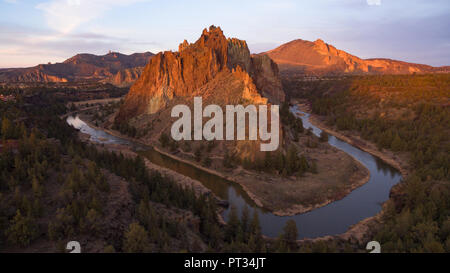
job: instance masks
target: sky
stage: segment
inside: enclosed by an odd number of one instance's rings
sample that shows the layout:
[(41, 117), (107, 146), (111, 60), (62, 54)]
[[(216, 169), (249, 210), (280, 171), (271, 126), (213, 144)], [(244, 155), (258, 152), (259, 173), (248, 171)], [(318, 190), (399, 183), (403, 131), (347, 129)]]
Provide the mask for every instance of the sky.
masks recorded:
[(41, 63), (60, 62), (78, 53), (106, 54), (110, 50), (127, 54), (149, 51), (155, 53), (165, 50), (177, 50), (178, 46), (185, 38), (191, 43), (199, 38), (203, 29), (213, 25), (220, 26), (226, 36), (246, 40), (253, 54), (266, 51), (295, 39), (314, 40), (319, 38), (336, 47), (362, 58), (372, 58), (381, 57), (436, 66), (450, 65), (450, 0), (311, 0), (299, 1), (279, 0), (275, 1), (261, 0), (183, 0), (0, 0), (0, 68), (33, 66)]

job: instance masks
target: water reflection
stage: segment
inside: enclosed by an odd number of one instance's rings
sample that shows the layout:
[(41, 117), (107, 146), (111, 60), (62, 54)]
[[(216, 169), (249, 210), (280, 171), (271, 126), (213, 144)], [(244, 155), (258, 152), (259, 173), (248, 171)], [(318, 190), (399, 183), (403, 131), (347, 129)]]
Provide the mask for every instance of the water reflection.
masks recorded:
[[(257, 207), (239, 185), (217, 176), (203, 171), (183, 162), (178, 161), (154, 151), (151, 147), (144, 146), (111, 135), (103, 131), (90, 127), (77, 117), (67, 117), (67, 123), (71, 125), (85, 133), (89, 134), (92, 141), (102, 143), (115, 143), (129, 145), (133, 149), (142, 151), (141, 153), (154, 163), (168, 168), (199, 181), (218, 196), (237, 208), (239, 215), (247, 205), (251, 216), (256, 209), (259, 215), (262, 231), (264, 235), (275, 237), (281, 233), (285, 224), (289, 219), (293, 219), (297, 224), (300, 238), (307, 237), (311, 238), (342, 233), (346, 231), (349, 227), (363, 219), (374, 215), (380, 211), (382, 203), (388, 199), (390, 188), (401, 180), (401, 176), (399, 172), (379, 159), (333, 136), (329, 136), (329, 144), (351, 155), (370, 170), (370, 180), (364, 185), (353, 191), (343, 199), (307, 213), (293, 216), (277, 216), (266, 210)], [(311, 128), (313, 133), (319, 137), (321, 130), (310, 123), (308, 113), (301, 112), (297, 107), (292, 107), (291, 111), (301, 118), (306, 129)], [(230, 208), (223, 212), (224, 219), (228, 219)]]

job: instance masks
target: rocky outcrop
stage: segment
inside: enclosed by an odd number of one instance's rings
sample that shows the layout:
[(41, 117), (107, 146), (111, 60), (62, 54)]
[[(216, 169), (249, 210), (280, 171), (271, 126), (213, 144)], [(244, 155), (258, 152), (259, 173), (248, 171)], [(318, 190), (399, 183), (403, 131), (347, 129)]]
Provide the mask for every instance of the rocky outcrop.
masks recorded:
[(116, 86), (121, 87), (128, 87), (132, 85), (140, 76), (142, 73), (144, 69), (144, 67), (133, 67), (135, 68), (130, 68), (122, 70), (118, 72), (114, 75), (104, 80), (103, 81), (103, 82), (110, 83)]
[(299, 39), (284, 44), (273, 50), (259, 54), (270, 56), (277, 64), (282, 72), (297, 72), (314, 75), (347, 74), (400, 74), (421, 73), (450, 72), (449, 67), (436, 67), (420, 64), (409, 63), (395, 60), (385, 59), (363, 59), (336, 48), (320, 39), (312, 42)]
[[(221, 79), (228, 78), (227, 74), (232, 74), (233, 83), (238, 78), (242, 84), (240, 95), (243, 99), (263, 103), (264, 99), (261, 95), (267, 97), (271, 103), (284, 101), (284, 93), (278, 75), (277, 65), (266, 56), (251, 56), (246, 42), (238, 39), (227, 39), (219, 27), (211, 26), (209, 30), (205, 29), (199, 39), (194, 43), (190, 44), (185, 40), (179, 47), (179, 52), (166, 51), (155, 55), (146, 66), (141, 76), (131, 88), (117, 116), (118, 121), (125, 120), (143, 114), (152, 114), (164, 108), (173, 98), (188, 97), (200, 90), (204, 93), (208, 93), (208, 89), (217, 89), (212, 82), (219, 74)], [(227, 85), (226, 81), (214, 80), (218, 82)]]
[(25, 83), (34, 82), (42, 82), (46, 83), (51, 82), (68, 82), (68, 78), (60, 76), (51, 74), (44, 71), (39, 66), (34, 68), (17, 70), (13, 69), (3, 70), (5, 71), (0, 71), (0, 82), (27, 82)]
[(261, 92), (263, 96), (267, 97), (270, 101), (277, 102), (281, 102), (285, 100), (285, 94), (283, 91), (281, 83), (279, 76), (279, 72), (277, 64), (269, 57), (265, 55), (256, 55), (252, 57), (252, 69), (253, 67), (252, 75), (256, 85), (257, 89)]
[(143, 53), (138, 53), (127, 55), (115, 52), (111, 52), (105, 55), (100, 56), (89, 54), (79, 54), (66, 60), (62, 63), (48, 64), (41, 64), (34, 67), (27, 68), (7, 69), (0, 70), (0, 82), (65, 82), (85, 80), (103, 81), (116, 83), (120, 86), (133, 83), (140, 75), (140, 69), (145, 66), (154, 54), (149, 52)]

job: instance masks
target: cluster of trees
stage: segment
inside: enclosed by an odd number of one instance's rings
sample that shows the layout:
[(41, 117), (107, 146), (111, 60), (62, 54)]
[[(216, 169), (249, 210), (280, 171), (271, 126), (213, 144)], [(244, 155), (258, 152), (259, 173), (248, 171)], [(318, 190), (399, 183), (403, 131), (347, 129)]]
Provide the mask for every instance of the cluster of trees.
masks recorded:
[(133, 138), (137, 136), (138, 132), (137, 128), (131, 125), (127, 122), (122, 122), (118, 123), (114, 123), (112, 129), (115, 130), (119, 131), (122, 134)]
[[(177, 150), (179, 146), (178, 142), (174, 140), (165, 133), (163, 132), (160, 136), (159, 141), (162, 147), (164, 148), (168, 148), (173, 152)], [(187, 143), (189, 142), (184, 142)], [(190, 150), (190, 145), (189, 148)]]
[(283, 232), (279, 234), (278, 239), (266, 241), (262, 236), (261, 229), (259, 223), (259, 217), (256, 210), (253, 211), (253, 215), (250, 219), (250, 213), (248, 207), (244, 205), (240, 218), (236, 207), (231, 207), (229, 214), (228, 222), (224, 232), (224, 238), (225, 244), (222, 250), (225, 252), (250, 252), (254, 253), (269, 252), (276, 252), (283, 253), (301, 251), (298, 242), (297, 244), (298, 234), (298, 228), (294, 220), (288, 220), (285, 225)]
[(248, 208), (246, 205), (242, 211), (240, 219), (236, 207), (232, 206), (230, 210), (228, 223), (225, 229), (225, 245), (223, 250), (226, 252), (263, 252), (267, 251), (265, 243), (262, 237), (261, 229), (259, 223), (259, 217), (256, 209), (254, 212), (252, 218), (250, 218), (250, 213)]
[[(99, 109), (93, 115), (93, 121), (98, 123), (98, 122), (102, 123), (105, 122), (105, 119), (112, 114), (120, 107), (123, 102), (122, 99), (121, 101), (115, 102), (110, 102), (106, 104), (100, 105), (99, 104)], [(86, 106), (88, 106), (87, 103)]]
[(11, 120), (4, 116), (1, 120), (1, 126), (0, 135), (2, 140), (5, 141), (9, 139), (17, 139), (23, 136), (26, 132), (24, 123), (23, 122), (17, 123), (12, 123)]
[[(3, 148), (0, 157), (0, 227), (3, 227), (3, 232), (0, 232), (0, 241), (5, 240), (12, 244), (20, 246), (26, 246), (34, 239), (38, 236), (38, 227), (36, 223), (38, 218), (42, 216), (43, 210), (43, 197), (46, 190), (44, 184), (50, 176), (50, 162), (58, 161), (60, 156), (56, 147), (49, 141), (44, 138), (35, 128), (31, 130), (26, 130), (23, 124), (17, 127), (22, 131), (20, 137), (17, 137), (13, 134), (3, 134), (4, 137), (13, 138), (18, 142), (18, 147), (11, 147), (7, 145)], [(14, 132), (14, 126), (6, 126), (13, 129), (10, 131)]]
[(396, 204), (394, 200), (389, 200), (384, 215), (384, 224), (375, 236), (375, 240), (382, 242), (384, 251), (397, 252), (450, 252), (450, 188), (448, 184), (448, 180), (444, 182), (438, 182), (430, 179), (423, 181), (417, 175), (413, 175), (404, 182), (405, 204)]
[(303, 124), (301, 119), (296, 117), (289, 109), (289, 105), (286, 101), (282, 106), (280, 110), (280, 115), (281, 121), (284, 127), (284, 131), (287, 132), (291, 132), (293, 137), (293, 141), (297, 142), (299, 139), (299, 133), (303, 133), (304, 129)]
[(448, 145), (445, 144), (449, 138), (450, 111), (448, 107), (438, 105), (426, 104), (421, 104), (414, 106), (415, 120), (389, 120), (378, 117), (376, 118), (356, 118), (351, 113), (336, 111), (330, 112), (328, 120), (329, 124), (334, 125), (340, 130), (352, 130), (359, 131), (362, 137), (376, 144), (381, 149), (387, 149), (398, 152), (409, 152), (411, 155), (411, 163), (416, 170), (418, 175), (423, 179), (430, 175), (434, 179), (450, 179), (450, 155)]
[(450, 83), (450, 76), (446, 73), (439, 74), (398, 75), (384, 75), (362, 76), (350, 78), (351, 81), (349, 90), (358, 95), (367, 95), (378, 98), (388, 98), (391, 106), (397, 106), (426, 101), (435, 103), (444, 102), (446, 97), (448, 97), (448, 87)]
[(447, 73), (434, 74), (400, 75), (372, 75), (327, 77), (326, 79), (319, 79), (315, 81), (306, 81), (302, 80), (303, 75), (299, 77), (291, 76), (282, 78), (283, 87), (288, 96), (292, 98), (298, 98), (307, 99), (311, 101), (319, 94), (329, 94), (333, 96), (333, 100), (344, 92), (352, 92), (353, 94), (366, 96), (365, 102), (378, 102), (383, 98), (387, 104), (393, 107), (426, 101), (436, 103), (445, 102), (445, 98), (448, 97), (448, 87), (450, 83), (450, 75)]
[[(41, 235), (43, 230), (47, 230), (48, 239), (57, 242), (75, 235), (84, 233), (93, 234), (98, 230), (99, 218), (101, 217), (105, 194), (110, 190), (105, 177), (95, 162), (82, 160), (72, 149), (65, 150), (59, 141), (47, 137), (35, 127), (30, 130), (25, 127), (24, 122), (16, 126), (12, 125), (2, 126), (11, 130), (4, 130), (2, 135), (9, 139), (14, 138), (18, 143), (17, 147), (5, 147), (0, 155), (0, 228), (1, 226), (0, 241), (5, 241), (12, 245), (26, 247)], [(44, 199), (53, 198), (54, 207), (44, 206)], [(55, 215), (48, 223), (42, 223), (42, 218), (48, 215)], [(32, 124), (43, 125), (45, 119)], [(46, 133), (50, 133), (52, 126), (48, 126)], [(55, 130), (64, 135), (64, 130)], [(56, 187), (57, 194), (52, 193)], [(7, 133), (8, 131), (21, 133)]]
[[(174, 251), (184, 248), (191, 251), (196, 248), (185, 238), (187, 225), (173, 220), (153, 208), (156, 203), (165, 206), (169, 209), (174, 207), (184, 210), (190, 210), (200, 221), (198, 236), (213, 249), (220, 249), (223, 245), (223, 237), (217, 215), (216, 201), (208, 196), (197, 197), (192, 189), (184, 189), (176, 183), (157, 172), (148, 172), (141, 157), (127, 158), (120, 154), (98, 150), (93, 146), (80, 142), (76, 136), (76, 131), (56, 116), (61, 113), (60, 105), (40, 98), (37, 105), (10, 105), (1, 109), (3, 136), (8, 139), (17, 139), (18, 148), (3, 148), (0, 157), (0, 245), (26, 247), (42, 236), (54, 242), (62, 251), (66, 242), (80, 236), (96, 236), (102, 233), (106, 227), (101, 224), (105, 216), (103, 209), (107, 206), (106, 202), (110, 189), (105, 173), (115, 174), (129, 182), (129, 190), (136, 205), (134, 220), (123, 234), (115, 235), (122, 239), (110, 241), (104, 251)], [(26, 120), (24, 124), (16, 123), (14, 119)], [(133, 242), (145, 242), (140, 245)], [(44, 112), (42, 105), (47, 105)], [(135, 240), (136, 236), (143, 240)]]
[(187, 153), (191, 153), (193, 150), (193, 154), (195, 161), (202, 163), (205, 167), (210, 167), (212, 163), (212, 159), (209, 155), (217, 145), (217, 142), (213, 140), (211, 141), (207, 141), (206, 144), (202, 141), (185, 141), (179, 142), (174, 140), (165, 133), (163, 132), (159, 138), (160, 145), (164, 148), (168, 148), (171, 152), (175, 152), (181, 147), (182, 150)]
[[(313, 100), (312, 109), (314, 113), (327, 116), (328, 125), (335, 126), (340, 130), (351, 130), (359, 132), (363, 138), (377, 144), (379, 149), (385, 149), (408, 154), (413, 172), (398, 186), (403, 198), (397, 197), (388, 201), (384, 216), (384, 225), (375, 238), (382, 242), (384, 251), (403, 252), (450, 252), (450, 149), (449, 145), (450, 127), (450, 108), (443, 102), (448, 97), (449, 75), (408, 75), (392, 76), (361, 77), (351, 83), (350, 88), (330, 94), (329, 90), (308, 95), (308, 99)], [(385, 118), (376, 111), (383, 97), (387, 101), (383, 103), (384, 111), (388, 112), (407, 108), (413, 115)], [(367, 112), (357, 111), (363, 104)], [(376, 114), (369, 115), (370, 110)]]
[[(84, 158), (88, 158), (94, 161), (102, 168), (106, 169), (123, 178), (129, 182), (129, 189), (136, 204), (138, 204), (137, 210), (142, 212), (138, 222), (146, 231), (148, 239), (156, 241), (166, 237), (168, 242), (177, 238), (183, 234), (182, 230), (184, 225), (178, 226), (173, 222), (175, 232), (171, 233), (167, 231), (171, 229), (167, 223), (168, 219), (162, 220), (157, 220), (161, 215), (157, 217), (147, 208), (149, 201), (180, 209), (189, 210), (200, 219), (200, 232), (206, 241), (210, 243), (211, 247), (220, 247), (220, 230), (216, 212), (217, 209), (216, 202), (212, 197), (206, 196), (197, 197), (192, 189), (186, 189), (170, 179), (162, 176), (158, 171), (150, 172), (146, 169), (144, 161), (142, 157), (128, 158), (113, 152), (103, 151), (101, 152), (79, 142), (74, 149)], [(164, 244), (159, 247), (152, 251), (163, 251), (168, 249)], [(155, 233), (155, 229), (160, 230)]]
[(106, 207), (106, 196), (110, 189), (105, 176), (95, 162), (89, 161), (85, 162), (77, 156), (71, 159), (72, 164), (67, 164), (64, 162), (60, 162), (61, 171), (69, 174), (65, 178), (59, 177), (62, 183), (58, 193), (59, 201), (59, 206), (56, 211), (55, 217), (48, 223), (48, 235), (49, 239), (55, 242), (63, 242), (69, 238), (83, 234), (93, 235), (94, 236), (100, 232), (100, 225), (101, 219), (104, 214), (103, 208)]
[[(296, 175), (300, 176), (307, 172), (317, 173), (317, 169), (316, 162), (307, 160), (304, 154), (299, 155), (297, 145), (291, 144), (285, 154), (282, 150), (271, 152), (264, 152), (264, 157), (257, 157), (253, 160), (246, 158), (242, 159), (241, 163), (244, 168), (271, 173), (275, 173), (287, 176)], [(230, 166), (238, 159), (235, 159), (227, 153), (225, 154), (224, 167)]]

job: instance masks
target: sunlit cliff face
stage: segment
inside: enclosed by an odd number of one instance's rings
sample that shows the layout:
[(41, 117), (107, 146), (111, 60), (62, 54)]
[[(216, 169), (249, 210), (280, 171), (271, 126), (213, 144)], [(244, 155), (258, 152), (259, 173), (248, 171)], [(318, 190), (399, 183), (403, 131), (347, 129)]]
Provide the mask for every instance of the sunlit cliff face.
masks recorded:
[(216, 88), (211, 84), (214, 80), (220, 82), (219, 78), (225, 78), (231, 75), (242, 84), (238, 96), (250, 103), (259, 104), (269, 102), (277, 103), (284, 101), (284, 94), (278, 75), (277, 65), (267, 56), (251, 56), (245, 41), (234, 39), (227, 39), (220, 28), (212, 26), (208, 30), (204, 30), (200, 38), (195, 43), (190, 44), (185, 41), (179, 46), (179, 52), (165, 51), (154, 56), (144, 70), (142, 75), (131, 88), (119, 113), (116, 120), (121, 121), (143, 114), (151, 114), (157, 112), (175, 98), (189, 97), (197, 92), (207, 93)]

